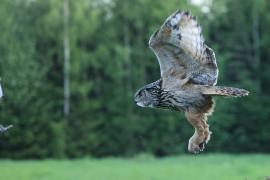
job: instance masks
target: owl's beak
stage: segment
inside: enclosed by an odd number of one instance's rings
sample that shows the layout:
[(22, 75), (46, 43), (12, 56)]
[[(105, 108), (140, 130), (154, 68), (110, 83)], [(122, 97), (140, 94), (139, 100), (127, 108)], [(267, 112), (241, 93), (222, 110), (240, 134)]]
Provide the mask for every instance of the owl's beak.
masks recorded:
[(136, 103), (136, 104), (141, 107), (145, 107), (143, 103), (139, 102)]
[(138, 102), (135, 98), (134, 101), (136, 105), (141, 107), (145, 107), (142, 102)]

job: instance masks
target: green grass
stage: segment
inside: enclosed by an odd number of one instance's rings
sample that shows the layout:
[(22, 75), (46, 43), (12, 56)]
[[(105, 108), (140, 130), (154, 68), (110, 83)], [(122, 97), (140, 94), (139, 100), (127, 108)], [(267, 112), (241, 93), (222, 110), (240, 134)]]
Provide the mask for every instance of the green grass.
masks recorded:
[(213, 154), (211, 155), (187, 155), (157, 159), (150, 156), (144, 156), (144, 155), (129, 159), (112, 158), (98, 159), (59, 160), (23, 161), (0, 160), (0, 179), (7, 180), (90, 180), (182, 180), (224, 180), (237, 180), (241, 179), (260, 180), (266, 179), (266, 176), (270, 176), (270, 155), (229, 155)]

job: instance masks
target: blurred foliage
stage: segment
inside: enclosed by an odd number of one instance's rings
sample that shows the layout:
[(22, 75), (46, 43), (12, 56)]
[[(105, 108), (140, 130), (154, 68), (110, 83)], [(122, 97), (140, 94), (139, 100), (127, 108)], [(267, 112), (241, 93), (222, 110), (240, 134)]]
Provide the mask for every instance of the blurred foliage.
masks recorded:
[(270, 88), (269, 84), (270, 66), (268, 48), (270, 41), (268, 34), (270, 23), (270, 2), (263, 0), (254, 1), (250, 0), (214, 0), (208, 12), (202, 12), (200, 6), (193, 5), (188, 1), (172, 0), (168, 1), (158, 0), (154, 1), (148, 0), (82, 0), (70, 1), (69, 33), (71, 54), (70, 74), (71, 80), (71, 113), (66, 119), (63, 114), (63, 20), (63, 0), (2, 0), (0, 8), (0, 73), (5, 97), (0, 102), (0, 116), (1, 124), (13, 124), (15, 127), (0, 136), (0, 156), (15, 158), (78, 157), (89, 155), (98, 157), (107, 156), (128, 156), (143, 152), (147, 152), (159, 156), (186, 152), (186, 145), (193, 130), (188, 124), (183, 114), (169, 111), (137, 108), (133, 102), (133, 94), (138, 88), (159, 78), (159, 67), (155, 56), (148, 47), (148, 40), (151, 34), (163, 23), (164, 19), (177, 9), (190, 10), (198, 17), (207, 43), (215, 50), (220, 72), (219, 84), (244, 88), (251, 91), (250, 97), (238, 99), (216, 99), (217, 106), (214, 115), (209, 119), (213, 133), (212, 139), (207, 147), (206, 151), (211, 152), (217, 151), (226, 152), (270, 152), (270, 126)]

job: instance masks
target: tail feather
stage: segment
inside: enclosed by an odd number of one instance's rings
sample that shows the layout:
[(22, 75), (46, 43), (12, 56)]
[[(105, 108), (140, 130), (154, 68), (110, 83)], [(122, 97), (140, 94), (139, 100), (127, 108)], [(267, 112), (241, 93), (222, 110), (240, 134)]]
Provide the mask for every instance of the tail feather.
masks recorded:
[(232, 87), (215, 86), (206, 86), (204, 90), (203, 89), (203, 94), (211, 95), (224, 96), (239, 97), (246, 96), (250, 93), (246, 90)]

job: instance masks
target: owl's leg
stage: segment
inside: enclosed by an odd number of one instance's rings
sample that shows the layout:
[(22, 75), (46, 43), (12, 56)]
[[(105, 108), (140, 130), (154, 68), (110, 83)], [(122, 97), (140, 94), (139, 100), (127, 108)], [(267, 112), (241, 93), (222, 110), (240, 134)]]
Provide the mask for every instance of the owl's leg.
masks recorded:
[(207, 116), (206, 117), (205, 113), (200, 113), (196, 111), (187, 111), (185, 114), (189, 122), (195, 129), (195, 131), (192, 137), (190, 138), (188, 148), (189, 152), (196, 153), (198, 153), (204, 149), (204, 145), (206, 144), (209, 139), (208, 138), (210, 134), (209, 129), (206, 124), (206, 120)]
[(202, 145), (201, 143), (201, 145), (204, 150), (205, 145), (207, 144), (210, 139), (212, 133), (209, 129), (209, 124), (208, 126), (206, 119), (208, 118), (205, 118), (204, 122), (203, 120), (204, 132), (204, 141)]
[(204, 130), (205, 140), (203, 146), (204, 148), (205, 144), (207, 144), (210, 139), (212, 133), (209, 129), (209, 126), (207, 122), (208, 116), (212, 114), (214, 110), (215, 104), (212, 98), (213, 97), (207, 97), (209, 98), (208, 101), (207, 105), (205, 105), (203, 109), (200, 110), (204, 112), (203, 114), (202, 112), (203, 119), (203, 123), (205, 131)]

